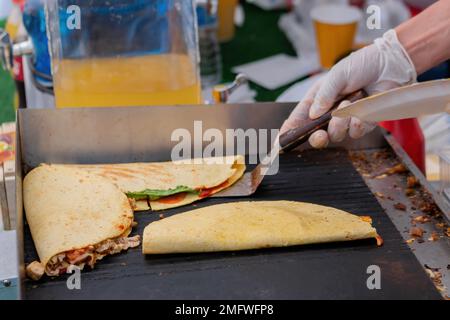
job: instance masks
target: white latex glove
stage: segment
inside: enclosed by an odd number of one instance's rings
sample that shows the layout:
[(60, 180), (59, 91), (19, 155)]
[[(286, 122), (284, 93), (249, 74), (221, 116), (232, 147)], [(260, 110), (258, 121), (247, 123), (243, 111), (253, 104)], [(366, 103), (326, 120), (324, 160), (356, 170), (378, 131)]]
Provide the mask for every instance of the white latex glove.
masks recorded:
[[(359, 90), (363, 89), (370, 95), (415, 82), (417, 77), (415, 68), (410, 58), (398, 39), (395, 30), (389, 30), (380, 38), (376, 39), (372, 45), (362, 48), (339, 62), (320, 80), (310, 89), (282, 126), (281, 133), (303, 125), (309, 118), (314, 119), (319, 117), (328, 111), (339, 98)], [(309, 139), (310, 144), (316, 148), (322, 148), (327, 146), (330, 140), (335, 143), (343, 140), (347, 133), (353, 138), (359, 138), (375, 128), (376, 124), (363, 122), (355, 118), (332, 118), (328, 127), (328, 132), (320, 130), (311, 135)], [(343, 101), (338, 108), (341, 108), (349, 104), (349, 101)]]

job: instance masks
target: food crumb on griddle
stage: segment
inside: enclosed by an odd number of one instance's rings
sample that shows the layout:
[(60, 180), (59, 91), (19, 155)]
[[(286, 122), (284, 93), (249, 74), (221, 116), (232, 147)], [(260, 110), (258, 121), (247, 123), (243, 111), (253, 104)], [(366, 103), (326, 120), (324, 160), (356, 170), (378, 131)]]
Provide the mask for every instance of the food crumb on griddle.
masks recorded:
[(432, 268), (425, 264), (424, 266), (427, 273), (434, 283), (438, 291), (442, 292), (445, 291), (445, 288), (442, 282), (442, 274), (439, 270), (441, 269), (437, 268)]
[(391, 175), (401, 173), (407, 172), (408, 171), (406, 167), (401, 163), (398, 164), (392, 167), (387, 169), (385, 172), (386, 174)]
[(384, 170), (383, 171), (373, 175), (372, 177), (376, 179), (381, 179), (386, 178), (386, 177), (391, 175), (404, 173), (408, 171), (406, 167), (401, 163), (399, 163), (395, 165)]
[(414, 218), (413, 219), (414, 222), (417, 222), (422, 224), (426, 223), (430, 221), (430, 218), (427, 216), (425, 216), (421, 215), (423, 216), (418, 216)]
[(394, 208), (401, 211), (406, 211), (407, 208), (405, 204), (399, 202), (399, 203), (394, 204)]
[(414, 227), (410, 229), (410, 235), (414, 237), (419, 238), (423, 236), (424, 230), (422, 228), (418, 227)]
[(444, 223), (436, 223), (436, 225), (435, 226), (440, 229), (443, 229), (445, 225)]
[(407, 184), (408, 188), (413, 188), (419, 185), (419, 182), (416, 177), (412, 176), (408, 176), (407, 179)]
[(383, 199), (384, 199), (384, 195), (380, 192), (376, 192), (374, 193), (376, 197)]
[(435, 241), (439, 240), (439, 235), (435, 232), (433, 231), (431, 235), (428, 239), (428, 241)]

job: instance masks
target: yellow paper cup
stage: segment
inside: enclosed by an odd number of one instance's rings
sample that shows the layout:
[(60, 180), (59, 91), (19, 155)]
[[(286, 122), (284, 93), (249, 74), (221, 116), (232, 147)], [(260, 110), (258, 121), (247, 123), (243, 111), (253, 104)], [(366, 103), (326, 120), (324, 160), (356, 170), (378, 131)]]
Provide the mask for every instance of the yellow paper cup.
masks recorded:
[(322, 5), (314, 8), (311, 12), (311, 17), (314, 23), (316, 33), (317, 47), (322, 67), (328, 69), (332, 67), (337, 61), (340, 58), (351, 51), (356, 33), (358, 24), (362, 17), (361, 11), (355, 7), (344, 5)]
[(218, 0), (218, 29), (217, 33), (219, 42), (225, 42), (230, 41), (234, 37), (235, 31), (235, 26), (234, 19), (236, 7), (238, 3), (238, 0)]

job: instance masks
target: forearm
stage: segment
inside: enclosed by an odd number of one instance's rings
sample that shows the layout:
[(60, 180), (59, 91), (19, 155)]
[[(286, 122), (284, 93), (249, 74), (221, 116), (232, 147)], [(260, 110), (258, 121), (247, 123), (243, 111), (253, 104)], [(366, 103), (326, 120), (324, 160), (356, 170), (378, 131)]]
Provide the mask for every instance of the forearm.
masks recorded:
[(450, 0), (440, 0), (417, 16), (407, 21), (396, 28), (398, 38), (408, 53), (416, 68), (417, 74), (421, 74), (429, 69), (450, 58)]

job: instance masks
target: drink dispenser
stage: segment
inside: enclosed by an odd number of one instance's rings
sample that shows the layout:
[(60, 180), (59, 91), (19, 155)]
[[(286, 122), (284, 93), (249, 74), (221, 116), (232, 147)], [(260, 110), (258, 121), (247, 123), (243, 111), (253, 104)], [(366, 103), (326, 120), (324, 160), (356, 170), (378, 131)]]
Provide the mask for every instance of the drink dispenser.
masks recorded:
[(201, 103), (201, 88), (198, 65), (197, 23), (193, 1), (181, 0), (47, 0), (46, 13), (52, 64), (52, 70), (56, 103), (57, 108), (72, 107), (144, 106), (155, 105), (194, 104)]

